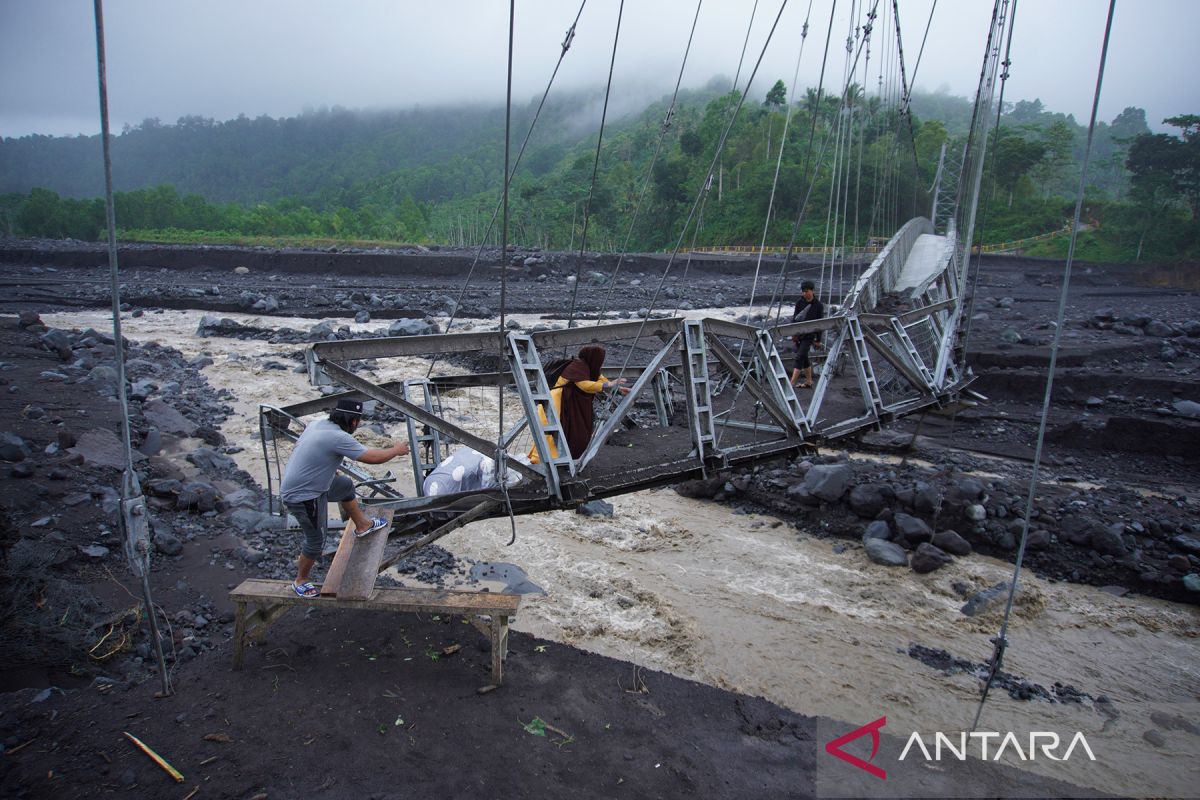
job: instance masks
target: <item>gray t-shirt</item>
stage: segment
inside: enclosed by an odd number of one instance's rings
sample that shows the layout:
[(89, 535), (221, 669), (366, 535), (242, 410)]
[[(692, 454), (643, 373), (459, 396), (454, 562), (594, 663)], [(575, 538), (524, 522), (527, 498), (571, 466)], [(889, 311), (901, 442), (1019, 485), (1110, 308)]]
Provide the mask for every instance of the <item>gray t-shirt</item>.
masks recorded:
[(343, 458), (358, 459), (369, 449), (328, 419), (323, 419), (311, 424), (303, 431), (287, 464), (280, 489), (280, 495), (283, 502), (298, 503), (315, 498), (328, 491)]

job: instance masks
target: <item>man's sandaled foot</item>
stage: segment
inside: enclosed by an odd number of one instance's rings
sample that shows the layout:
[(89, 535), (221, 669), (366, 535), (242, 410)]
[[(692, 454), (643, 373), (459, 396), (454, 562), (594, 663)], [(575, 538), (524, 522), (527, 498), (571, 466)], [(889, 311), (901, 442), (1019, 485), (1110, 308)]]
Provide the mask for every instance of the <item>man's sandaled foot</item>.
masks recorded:
[(370, 525), (367, 529), (360, 531), (355, 530), (355, 536), (358, 538), (362, 538), (379, 529), (386, 527), (387, 523), (386, 519), (382, 517), (368, 519)]
[(301, 597), (310, 598), (314, 598), (320, 596), (320, 591), (315, 585), (310, 582), (306, 582), (302, 584), (298, 584), (293, 581), (291, 585), (296, 594)]

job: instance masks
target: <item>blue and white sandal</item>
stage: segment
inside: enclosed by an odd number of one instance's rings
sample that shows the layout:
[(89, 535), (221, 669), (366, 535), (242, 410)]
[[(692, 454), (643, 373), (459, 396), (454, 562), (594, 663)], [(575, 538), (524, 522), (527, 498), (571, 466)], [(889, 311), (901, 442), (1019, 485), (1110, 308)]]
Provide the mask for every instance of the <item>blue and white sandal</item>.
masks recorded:
[(359, 532), (355, 530), (355, 536), (358, 538), (362, 538), (377, 530), (381, 529), (387, 526), (387, 519), (380, 517), (368, 519), (371, 524), (367, 530)]
[(299, 597), (308, 598), (315, 598), (320, 596), (320, 591), (312, 582), (306, 582), (302, 584), (297, 584), (293, 581), (291, 585), (294, 591)]

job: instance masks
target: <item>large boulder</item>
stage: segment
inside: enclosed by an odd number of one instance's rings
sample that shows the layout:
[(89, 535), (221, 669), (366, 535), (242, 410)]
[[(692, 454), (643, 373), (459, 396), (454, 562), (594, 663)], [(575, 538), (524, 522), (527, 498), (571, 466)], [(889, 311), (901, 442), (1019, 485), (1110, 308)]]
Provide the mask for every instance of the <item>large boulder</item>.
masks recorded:
[(827, 502), (837, 502), (848, 491), (853, 475), (853, 469), (848, 464), (833, 464), (831, 465), (815, 465), (805, 474), (804, 485), (810, 494)]
[(912, 558), (911, 566), (914, 571), (923, 574), (931, 572), (949, 563), (953, 560), (949, 554), (930, 543), (922, 543), (917, 548)]
[(853, 487), (850, 491), (848, 502), (850, 509), (858, 516), (868, 519), (873, 519), (881, 512), (896, 495), (890, 486), (886, 484), (861, 484)]
[(388, 329), (388, 336), (399, 336), (429, 335), (438, 333), (437, 326), (422, 319), (401, 319), (393, 322)]
[(232, 459), (209, 448), (201, 447), (194, 450), (186, 456), (186, 460), (204, 471), (223, 474), (235, 471), (237, 468), (236, 464)]
[(197, 426), (172, 406), (158, 399), (153, 399), (144, 403), (142, 408), (143, 414), (148, 422), (163, 432), (192, 436)]
[(51, 329), (41, 335), (40, 340), (45, 347), (53, 352), (55, 352), (62, 361), (70, 361), (73, 357), (73, 352), (71, 340), (68, 334), (63, 331), (56, 329)]
[(176, 500), (176, 507), (181, 510), (195, 510), (202, 513), (216, 509), (219, 493), (213, 485), (203, 481), (190, 481), (183, 484)]
[(875, 520), (866, 526), (862, 537), (864, 542), (869, 539), (877, 539), (890, 540), (891, 536), (891, 530), (888, 522), (881, 520)]
[(899, 545), (882, 539), (872, 538), (864, 540), (864, 549), (868, 557), (872, 562), (886, 566), (906, 566), (908, 562), (907, 554)]
[(898, 537), (910, 546), (915, 546), (920, 543), (930, 541), (934, 533), (927, 523), (922, 519), (901, 512), (894, 514), (893, 523)]
[(1115, 523), (1106, 527), (1096, 527), (1090, 534), (1089, 543), (1092, 548), (1102, 554), (1114, 556), (1123, 556), (1128, 553), (1122, 535), (1124, 528), (1124, 523)]
[(0, 460), (10, 462), (19, 462), (29, 457), (31, 453), (29, 446), (20, 436), (9, 432), (1, 432), (0, 437)]
[(970, 554), (972, 550), (971, 545), (960, 535), (956, 531), (950, 530), (946, 530), (935, 533), (931, 541), (932, 545), (948, 553), (959, 556), (965, 556)]

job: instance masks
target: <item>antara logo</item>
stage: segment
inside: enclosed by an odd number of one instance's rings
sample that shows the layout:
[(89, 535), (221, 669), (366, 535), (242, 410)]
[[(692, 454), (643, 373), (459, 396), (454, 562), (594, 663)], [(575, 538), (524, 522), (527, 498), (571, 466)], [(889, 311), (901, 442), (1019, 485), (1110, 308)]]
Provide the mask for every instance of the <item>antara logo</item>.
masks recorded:
[[(915, 730), (909, 737), (897, 760), (905, 761), (910, 755), (934, 762), (942, 760), (945, 749), (947, 758), (965, 761), (969, 755), (984, 760), (999, 761), (1007, 751), (1022, 761), (1033, 761), (1039, 758), (1052, 761), (1068, 761), (1072, 755), (1084, 755), (1094, 762), (1096, 758), (1082, 732), (1076, 732), (1061, 753), (1063, 740), (1058, 733), (1042, 731), (1029, 732), (1025, 748), (1016, 733), (988, 731), (959, 732), (953, 735), (935, 731), (929, 743)], [(885, 716), (830, 741), (825, 746), (826, 752), (882, 780), (887, 780), (887, 771), (872, 763), (880, 747), (880, 729), (888, 723)], [(846, 744), (869, 734), (872, 740), (871, 755), (865, 760), (842, 749)]]
[[(1095, 756), (1082, 732), (1076, 732), (1062, 755), (1057, 755), (1062, 741), (1056, 732), (1029, 732), (1027, 741), (1028, 747), (1023, 750), (1017, 735), (1011, 731), (1004, 734), (992, 731), (961, 732), (957, 735), (958, 747), (946, 733), (936, 732), (933, 736), (933, 756), (919, 732), (913, 731), (898, 759), (903, 762), (915, 745), (926, 761), (941, 761), (944, 747), (954, 759), (965, 761), (974, 744), (978, 743), (978, 757), (982, 760), (989, 760), (998, 761), (1006, 751), (1011, 750), (1020, 761), (1032, 761), (1037, 760), (1039, 749), (1043, 758), (1053, 761), (1067, 761), (1078, 745), (1091, 761), (1096, 761)], [(988, 743), (998, 739), (998, 746), (990, 752)]]
[[(886, 725), (886, 716), (878, 719), (825, 744), (826, 752), (840, 759), (881, 779), (886, 779), (887, 775), (883, 769), (869, 762), (873, 760), (879, 749), (880, 743), (879, 729)], [(842, 746), (869, 733), (872, 738), (872, 748), (871, 755), (866, 761), (842, 750)]]

